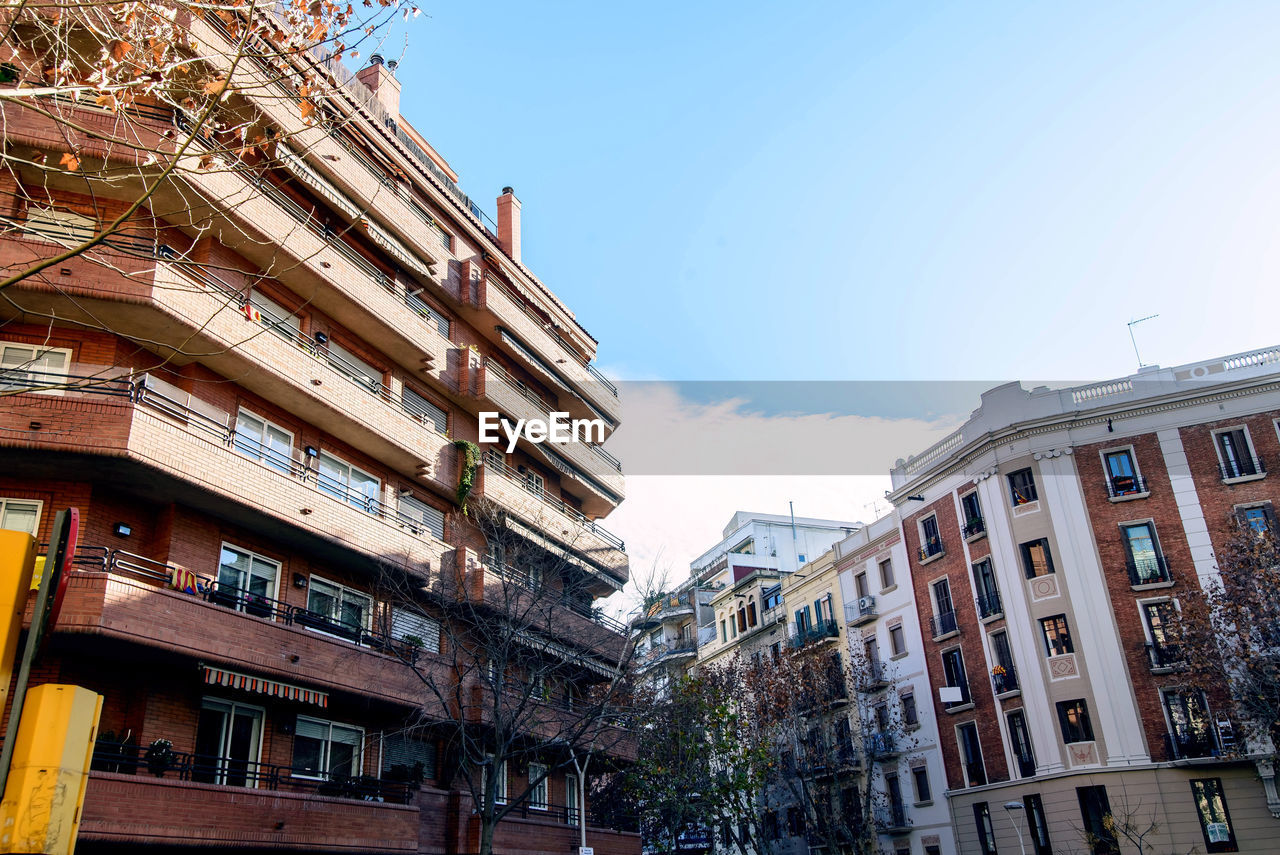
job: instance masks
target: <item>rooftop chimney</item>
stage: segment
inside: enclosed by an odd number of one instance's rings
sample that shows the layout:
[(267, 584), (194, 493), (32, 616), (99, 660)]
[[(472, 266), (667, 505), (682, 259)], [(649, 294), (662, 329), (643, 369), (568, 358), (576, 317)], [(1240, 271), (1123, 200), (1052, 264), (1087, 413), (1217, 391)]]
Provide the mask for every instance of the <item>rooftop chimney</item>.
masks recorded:
[(357, 79), (373, 93), (378, 101), (392, 118), (399, 119), (400, 82), (394, 77), (395, 62), (384, 63), (382, 55), (374, 53), (370, 59), (370, 64), (356, 73)]
[(503, 187), (502, 195), (497, 198), (497, 214), (498, 236), (499, 242), (502, 247), (518, 264), (521, 260), (521, 203), (515, 196), (512, 187)]

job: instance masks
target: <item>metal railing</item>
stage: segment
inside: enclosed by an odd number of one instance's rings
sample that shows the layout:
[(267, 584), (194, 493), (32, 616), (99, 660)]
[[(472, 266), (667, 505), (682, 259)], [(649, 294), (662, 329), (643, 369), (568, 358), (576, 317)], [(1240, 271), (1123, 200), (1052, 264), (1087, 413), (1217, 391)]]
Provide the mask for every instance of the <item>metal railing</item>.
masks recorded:
[(534, 488), (518, 473), (505, 463), (492, 458), (486, 458), (484, 464), (485, 470), (490, 470), (512, 482), (555, 510), (569, 517), (576, 523), (621, 551), (625, 551), (625, 542), (562, 500), (548, 495), (545, 491)]
[(1207, 758), (1221, 754), (1217, 739), (1211, 728), (1207, 728), (1202, 732), (1198, 733), (1191, 731), (1175, 732), (1165, 734), (1165, 747), (1171, 760)]
[(856, 602), (845, 604), (845, 612), (846, 622), (854, 625), (868, 622), (877, 616), (877, 609), (875, 597), (871, 595), (867, 595), (858, 598)]
[(1171, 576), (1165, 558), (1163, 554), (1141, 559), (1130, 558), (1126, 563), (1126, 568), (1132, 585), (1137, 586), (1155, 584), (1171, 581)]
[(873, 757), (884, 757), (895, 756), (902, 753), (896, 733), (891, 730), (868, 733), (864, 738), (864, 747), (867, 754)]
[(954, 611), (948, 611), (930, 618), (930, 627), (932, 638), (937, 639), (954, 632), (958, 631), (957, 617)]
[(91, 766), (94, 771), (134, 775), (145, 773), (157, 778), (166, 778), (232, 787), (273, 791), (296, 791), (368, 802), (409, 803), (416, 788), (408, 783), (382, 780), (372, 776), (355, 776), (298, 769), (288, 766), (238, 759), (160, 749), (153, 747), (144, 750), (132, 744), (100, 740), (95, 743)]
[(828, 639), (837, 638), (839, 634), (839, 624), (834, 620), (823, 620), (803, 629), (798, 629), (790, 638), (790, 647), (795, 648), (801, 648), (807, 644), (819, 642)]
[(1112, 476), (1106, 479), (1105, 484), (1109, 498), (1118, 498), (1129, 495), (1142, 494), (1148, 492), (1148, 486), (1144, 477), (1135, 475), (1133, 476)]
[(1266, 474), (1265, 461), (1260, 457), (1248, 457), (1224, 461), (1219, 464), (1220, 477), (1224, 480)]
[(1020, 686), (1016, 669), (1013, 665), (998, 665), (997, 667), (1003, 674), (993, 669), (991, 676), (993, 693), (998, 695), (1019, 690)]
[(890, 832), (910, 828), (912, 824), (903, 804), (895, 804), (887, 807), (882, 807), (874, 809), (876, 827)]
[(1019, 752), (1015, 755), (1020, 777), (1033, 777), (1036, 773), (1036, 764), (1034, 758), (1029, 754)]
[(558, 599), (556, 604), (613, 632), (625, 635), (628, 631), (627, 625), (595, 608), (588, 603), (567, 593), (555, 590), (545, 585), (540, 576), (525, 570), (492, 561), (485, 561), (483, 565), (486, 570), (536, 595), (555, 595)]
[(855, 675), (859, 691), (864, 692), (872, 692), (884, 687), (891, 682), (882, 662), (878, 660), (870, 660), (860, 667)]
[(963, 764), (968, 782), (968, 786), (973, 787), (985, 785), (987, 781), (984, 764), (979, 760), (977, 761), (964, 761)]
[(975, 536), (986, 531), (985, 522), (983, 516), (976, 516), (967, 519), (962, 528), (963, 535), (967, 538)]
[(1147, 642), (1145, 647), (1152, 670), (1170, 670), (1186, 666), (1186, 658), (1180, 646), (1176, 645)]
[(926, 561), (932, 558), (943, 554), (944, 551), (942, 539), (935, 537), (920, 546), (917, 551), (918, 556), (921, 561)]
[(979, 616), (983, 619), (990, 618), (1003, 614), (1003, 608), (1001, 598), (998, 591), (993, 591), (987, 594), (981, 595), (976, 598), (976, 605)]

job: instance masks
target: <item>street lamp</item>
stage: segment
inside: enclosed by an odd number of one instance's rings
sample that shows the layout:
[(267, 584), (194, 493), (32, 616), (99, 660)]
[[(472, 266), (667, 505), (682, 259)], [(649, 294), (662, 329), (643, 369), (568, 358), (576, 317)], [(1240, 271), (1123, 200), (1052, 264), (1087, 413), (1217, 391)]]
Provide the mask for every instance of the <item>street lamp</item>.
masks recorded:
[(1021, 855), (1026, 855), (1025, 847), (1022, 834), (1020, 828), (1013, 818), (1013, 811), (1024, 811), (1024, 806), (1021, 802), (1015, 801), (1010, 801), (1003, 804), (1007, 816), (1018, 837)]

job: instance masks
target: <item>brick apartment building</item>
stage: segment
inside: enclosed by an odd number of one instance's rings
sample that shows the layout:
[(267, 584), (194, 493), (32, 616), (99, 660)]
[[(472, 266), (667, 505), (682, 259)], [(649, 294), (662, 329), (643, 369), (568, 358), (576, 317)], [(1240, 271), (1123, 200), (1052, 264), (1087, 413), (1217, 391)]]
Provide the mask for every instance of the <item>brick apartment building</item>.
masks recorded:
[[(249, 105), (306, 144), (259, 165), (194, 172), (157, 196), (151, 211), (189, 211), (189, 219), (155, 220), (145, 211), (127, 240), (114, 240), (8, 289), (1, 313), (0, 523), (47, 540), (55, 510), (78, 506), (85, 522), (67, 603), (36, 680), (79, 684), (105, 695), (99, 746), (85, 801), (79, 845), (86, 851), (201, 849), (464, 853), (476, 850), (479, 824), (444, 725), (463, 715), (483, 731), (490, 683), (458, 671), (464, 640), (450, 623), (459, 603), (497, 608), (511, 585), (554, 598), (554, 612), (529, 644), (556, 664), (559, 686), (539, 688), (549, 706), (568, 706), (609, 675), (626, 643), (625, 628), (597, 615), (591, 601), (620, 589), (629, 576), (623, 543), (597, 523), (623, 499), (622, 467), (598, 444), (520, 445), (511, 455), (489, 448), (474, 476), (469, 505), (488, 508), (523, 548), (519, 562), (495, 549), (455, 499), (468, 460), (454, 440), (476, 441), (481, 410), (521, 419), (560, 411), (618, 426), (617, 391), (591, 364), (597, 344), (569, 311), (520, 261), (520, 203), (508, 188), (498, 200), (497, 228), (486, 227), (449, 167), (398, 112), (399, 82), (376, 61), (325, 107), (346, 118), (331, 131), (301, 127), (296, 109), (266, 99)], [(59, 235), (98, 227), (127, 201), (87, 197), (72, 175), (29, 194), (6, 172), (7, 199), (50, 197), (53, 203), (11, 203), (0, 259), (15, 265), (60, 251)], [(578, 843), (577, 778), (551, 756), (501, 770), (513, 783), (554, 770), (496, 831), (496, 853), (570, 852)], [(59, 130), (19, 109), (6, 111), (6, 144), (44, 150)], [(592, 826), (586, 843), (609, 855), (640, 852), (637, 835)], [(475, 703), (450, 707), (423, 685), (452, 686), (465, 678)], [(157, 108), (132, 119), (161, 133), (176, 117)], [(194, 20), (200, 39), (223, 38), (206, 21)], [(108, 114), (84, 107), (90, 125)]]
[(1163, 627), (1180, 594), (1215, 578), (1215, 555), (1245, 527), (1275, 527), (1272, 505), (1280, 496), (1272, 470), (1280, 464), (1280, 350), (1272, 349), (1167, 369), (1153, 368), (1119, 380), (1060, 390), (1011, 384), (991, 389), (961, 429), (892, 470), (893, 493), (913, 585), (959, 852), (987, 854), (1018, 850), (1021, 829), (1028, 853), (1109, 852), (1102, 825), (1106, 813), (1158, 828), (1146, 838), (1158, 851), (1271, 852), (1280, 823), (1273, 768), (1245, 741), (1224, 700), (1191, 692), (1181, 682), (1178, 651), (1165, 642)]

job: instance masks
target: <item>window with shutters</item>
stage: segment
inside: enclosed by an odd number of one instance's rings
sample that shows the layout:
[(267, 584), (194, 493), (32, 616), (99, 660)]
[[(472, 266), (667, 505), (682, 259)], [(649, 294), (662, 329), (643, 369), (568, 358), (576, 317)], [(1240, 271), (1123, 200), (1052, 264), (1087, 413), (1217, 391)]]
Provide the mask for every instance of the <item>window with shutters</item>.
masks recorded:
[(447, 434), (447, 411), (429, 400), (406, 385), (402, 391), (401, 400), (402, 408), (410, 415), (420, 420), (426, 425), (441, 434)]
[(382, 738), (382, 775), (392, 781), (406, 781), (416, 783), (436, 779), (437, 750), (436, 743), (415, 738), (402, 734), (394, 734)]
[(273, 332), (288, 340), (295, 341), (299, 339), (301, 334), (301, 319), (282, 305), (258, 291), (250, 292), (249, 301), (250, 305), (258, 311), (262, 324), (266, 326)]
[(401, 520), (416, 530), (428, 532), (438, 540), (444, 541), (444, 512), (412, 496), (400, 496), (399, 501), (399, 516)]
[(1054, 567), (1047, 539), (1040, 539), (1020, 544), (1020, 550), (1026, 578), (1030, 579), (1054, 573)]
[(67, 248), (77, 246), (93, 238), (98, 225), (94, 219), (69, 211), (32, 206), (28, 208), (24, 231), (28, 237), (43, 241), (51, 242)]
[(355, 726), (298, 715), (295, 727), (293, 754), (293, 775), (299, 777), (323, 778), (359, 776), (363, 770), (363, 729)]
[(281, 472), (291, 472), (293, 467), (293, 437), (290, 432), (271, 423), (261, 417), (242, 409), (237, 414), (233, 440), (235, 449), (246, 456), (259, 461)]
[(408, 294), (405, 299), (410, 308), (432, 323), (440, 334), (447, 339), (450, 334), (450, 322), (448, 318), (415, 294)]
[(42, 501), (0, 498), (0, 528), (25, 532), (34, 536), (37, 530), (41, 514), (42, 506)]
[(422, 649), (428, 652), (438, 654), (441, 650), (441, 625), (439, 621), (424, 614), (400, 608), (393, 608), (391, 615), (391, 631), (394, 639), (412, 644), (420, 640)]
[(57, 394), (67, 381), (71, 358), (71, 350), (64, 348), (51, 348), (11, 342), (0, 342), (0, 392), (25, 390)]
[(1255, 456), (1247, 428), (1240, 427), (1214, 432), (1214, 442), (1219, 458), (1221, 477), (1226, 480), (1260, 477), (1265, 474), (1265, 467), (1262, 460)]
[(383, 372), (368, 362), (355, 355), (352, 351), (331, 340), (328, 344), (328, 360), (331, 366), (361, 386), (375, 393), (381, 389), (383, 382)]

